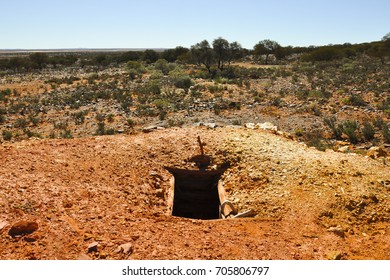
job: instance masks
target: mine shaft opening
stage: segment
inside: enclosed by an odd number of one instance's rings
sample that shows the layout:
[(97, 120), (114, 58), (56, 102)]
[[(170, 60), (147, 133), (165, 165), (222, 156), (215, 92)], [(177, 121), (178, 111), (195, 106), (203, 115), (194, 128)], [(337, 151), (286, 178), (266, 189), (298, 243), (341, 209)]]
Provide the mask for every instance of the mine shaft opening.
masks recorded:
[(201, 170), (189, 170), (170, 168), (165, 168), (174, 176), (174, 184), (172, 210), (172, 215), (175, 216), (196, 219), (205, 219), (203, 220), (217, 219), (221, 218), (220, 211), (220, 196), (218, 188), (218, 184), (223, 171), (224, 170), (213, 170), (209, 171)]

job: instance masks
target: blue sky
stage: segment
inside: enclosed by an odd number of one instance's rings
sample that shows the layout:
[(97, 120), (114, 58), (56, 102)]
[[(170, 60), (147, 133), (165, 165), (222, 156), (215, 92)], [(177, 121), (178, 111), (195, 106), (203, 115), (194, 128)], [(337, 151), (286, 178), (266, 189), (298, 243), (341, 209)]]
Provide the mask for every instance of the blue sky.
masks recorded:
[(277, 1), (265, 0), (164, 0), (127, 0), (111, 0), (107, 1), (93, 0), (69, 0), (65, 1), (31, 0), (0, 0), (0, 49), (100, 48), (167, 48), (179, 46), (188, 47), (204, 39), (211, 41), (220, 36), (230, 41), (237, 41), (247, 48), (251, 48), (259, 41), (265, 39), (275, 40), (284, 46), (300, 46), (371, 42), (379, 40), (390, 31), (390, 0), (328, 0), (324, 1), (308, 0), (281, 0)]

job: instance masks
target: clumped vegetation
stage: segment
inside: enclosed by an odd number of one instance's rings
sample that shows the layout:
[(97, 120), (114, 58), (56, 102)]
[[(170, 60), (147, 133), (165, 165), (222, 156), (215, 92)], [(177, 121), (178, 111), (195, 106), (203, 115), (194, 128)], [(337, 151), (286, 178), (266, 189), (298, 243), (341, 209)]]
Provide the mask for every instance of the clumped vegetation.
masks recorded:
[[(218, 119), (228, 124), (241, 125), (265, 116), (277, 123), (284, 118), (297, 115), (297, 121), (288, 122), (282, 129), (293, 133), (296, 137), (321, 150), (332, 147), (338, 141), (347, 141), (354, 145), (365, 143), (390, 143), (389, 121), (390, 115), (390, 39), (385, 36), (381, 41), (361, 44), (349, 44), (314, 47), (303, 47), (281, 46), (278, 42), (268, 39), (259, 41), (251, 50), (245, 49), (237, 42), (230, 42), (220, 37), (210, 42), (206, 40), (196, 43), (189, 48), (181, 47), (160, 51), (152, 50), (120, 52), (38, 53), (10, 54), (0, 56), (0, 125), (2, 141), (16, 141), (30, 137), (69, 138), (93, 135), (110, 135), (118, 133), (134, 133), (139, 126), (155, 123), (166, 127), (202, 121), (206, 118)], [(13, 86), (21, 82), (28, 84), (34, 84), (33, 88), (20, 88)]]

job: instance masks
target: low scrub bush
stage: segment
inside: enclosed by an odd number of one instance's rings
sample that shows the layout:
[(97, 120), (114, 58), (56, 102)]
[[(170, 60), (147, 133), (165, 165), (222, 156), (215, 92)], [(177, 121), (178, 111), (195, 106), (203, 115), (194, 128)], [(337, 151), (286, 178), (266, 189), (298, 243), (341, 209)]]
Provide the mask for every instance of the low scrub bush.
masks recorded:
[(375, 128), (370, 122), (366, 121), (365, 121), (363, 125), (362, 132), (363, 136), (366, 141), (370, 141), (374, 139), (375, 133)]
[(346, 104), (348, 104), (354, 106), (358, 106), (356, 107), (362, 106), (366, 106), (367, 103), (366, 103), (360, 95), (352, 94), (348, 99), (347, 97)]
[(341, 140), (342, 138), (343, 129), (342, 125), (338, 124), (337, 125), (337, 121), (335, 117), (329, 117), (331, 118), (326, 118), (324, 119), (324, 123), (330, 128), (333, 134), (333, 138), (338, 139), (336, 140)]
[(343, 134), (344, 133), (348, 136), (349, 140), (352, 144), (355, 144), (359, 142), (358, 135), (359, 124), (358, 122), (353, 120), (353, 121), (348, 120), (342, 123)]
[(3, 138), (5, 141), (9, 141), (11, 140), (13, 136), (12, 131), (4, 130), (2, 133)]
[(388, 144), (390, 144), (390, 125), (386, 124), (383, 128), (382, 133), (383, 137), (383, 141)]

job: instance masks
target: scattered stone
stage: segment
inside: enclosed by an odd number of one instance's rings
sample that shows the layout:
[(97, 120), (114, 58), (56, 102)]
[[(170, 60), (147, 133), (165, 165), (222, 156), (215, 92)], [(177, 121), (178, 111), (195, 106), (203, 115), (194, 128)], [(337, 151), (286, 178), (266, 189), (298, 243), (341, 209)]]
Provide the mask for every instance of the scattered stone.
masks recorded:
[(130, 255), (133, 251), (133, 244), (131, 243), (127, 243), (120, 245), (115, 252), (118, 253), (123, 253), (127, 255)]
[(257, 124), (251, 123), (245, 123), (244, 126), (245, 128), (252, 129), (258, 129), (275, 131), (275, 132), (279, 129), (275, 125), (269, 122), (264, 122), (266, 123), (255, 123)]
[(254, 123), (246, 123), (245, 122), (244, 127), (250, 129), (255, 129), (256, 127)]
[(345, 234), (344, 230), (340, 227), (342, 226), (338, 226), (336, 227), (332, 227), (328, 228), (328, 230), (326, 231), (332, 232), (339, 236), (343, 238), (345, 237)]
[(13, 237), (18, 236), (30, 234), (37, 230), (38, 229), (38, 225), (36, 222), (30, 221), (21, 221), (16, 223), (11, 227), (11, 228), (8, 233), (10, 235)]
[(343, 146), (339, 148), (338, 147), (337, 151), (342, 153), (346, 153), (350, 151), (350, 150), (349, 146)]
[(387, 152), (386, 148), (382, 147), (379, 147), (375, 146), (370, 148), (367, 153), (367, 156), (373, 159), (379, 158), (382, 157), (386, 157), (388, 156), (388, 152)]
[(8, 225), (8, 222), (4, 221), (0, 221), (0, 231)]
[(81, 253), (77, 258), (77, 260), (92, 260), (89, 256), (83, 253)]
[(153, 125), (152, 126), (148, 126), (143, 128), (142, 131), (142, 132), (147, 133), (149, 133), (157, 129), (157, 126)]
[(88, 253), (95, 252), (99, 251), (98, 250), (98, 245), (99, 243), (97, 242), (93, 242), (89, 244), (88, 247)]
[(341, 260), (343, 254), (341, 252), (337, 251), (333, 251), (328, 254), (328, 259), (333, 260)]
[(264, 122), (266, 123), (257, 123), (256, 126), (257, 128), (265, 130), (277, 131), (278, 130), (277, 126), (276, 126), (273, 124), (269, 122)]
[(240, 128), (243, 126), (239, 125), (226, 125), (226, 128), (230, 128), (235, 129)]
[(202, 125), (208, 128), (214, 129), (218, 127), (219, 126), (215, 123), (205, 123)]

